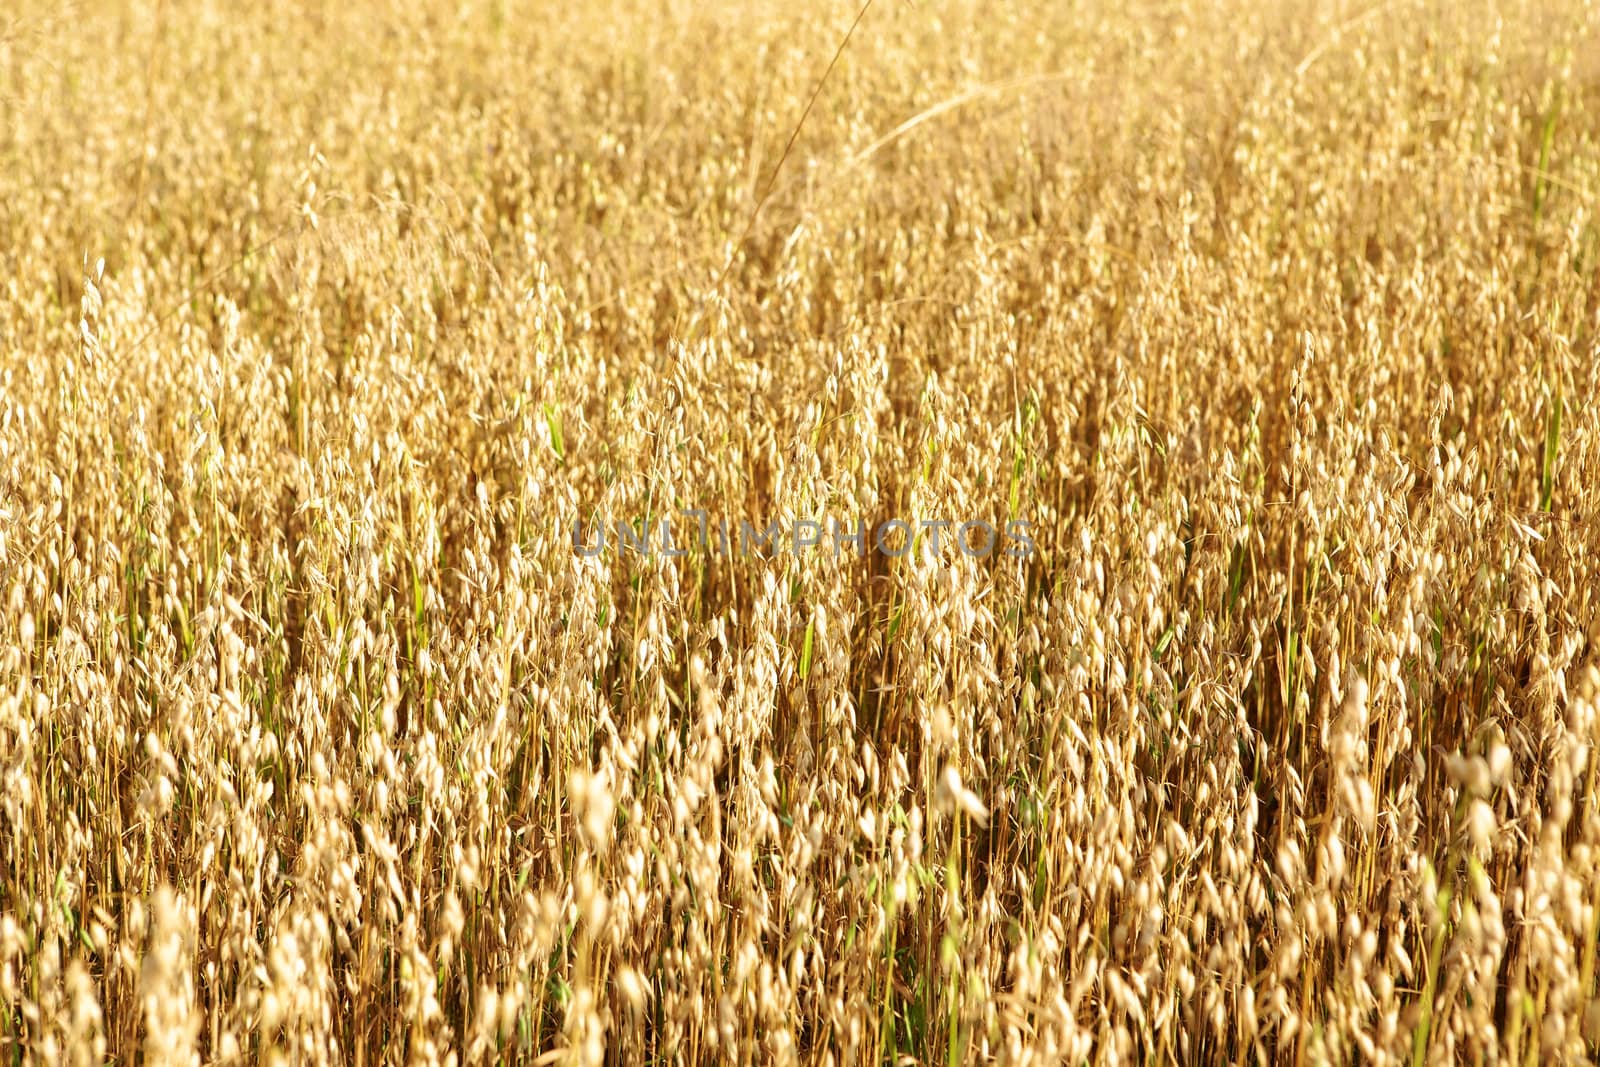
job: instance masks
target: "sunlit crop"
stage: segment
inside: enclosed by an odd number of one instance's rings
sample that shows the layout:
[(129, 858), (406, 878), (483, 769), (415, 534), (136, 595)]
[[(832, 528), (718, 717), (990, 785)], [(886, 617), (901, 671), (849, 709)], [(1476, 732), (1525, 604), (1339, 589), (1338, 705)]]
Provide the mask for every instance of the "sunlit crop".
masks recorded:
[(1581, 0), (1229, 1), (692, 0), (20, 1), (0, 16), (0, 1051), (3, 1063), (1565, 1063), (1600, 1056), (1600, 405), (1600, 9)]

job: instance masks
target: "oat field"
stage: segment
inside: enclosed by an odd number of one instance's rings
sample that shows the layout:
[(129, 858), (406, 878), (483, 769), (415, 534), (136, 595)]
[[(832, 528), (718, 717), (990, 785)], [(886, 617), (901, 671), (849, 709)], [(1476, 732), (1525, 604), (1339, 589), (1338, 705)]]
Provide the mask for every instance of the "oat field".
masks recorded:
[(1600, 144), (1600, 8), (1578, 0), (816, 0), (595, 0), (574, 4), (496, 0), (16, 0), (0, 22), (0, 1063), (549, 1064), (1570, 1063), (1600, 1056)]

